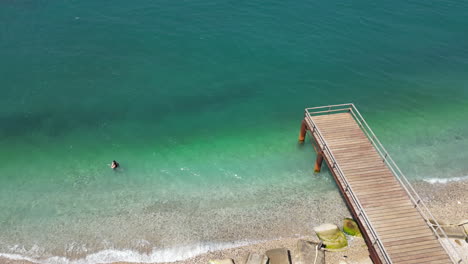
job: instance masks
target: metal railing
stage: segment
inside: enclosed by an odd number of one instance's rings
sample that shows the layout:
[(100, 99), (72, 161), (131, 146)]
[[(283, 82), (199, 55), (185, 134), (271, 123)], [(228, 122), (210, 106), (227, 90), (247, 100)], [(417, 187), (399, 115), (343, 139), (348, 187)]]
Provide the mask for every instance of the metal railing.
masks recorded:
[[(373, 245), (377, 245), (383, 258), (386, 263), (392, 263), (392, 262), (381, 240), (375, 231), (358, 198), (356, 197), (343, 172), (337, 163), (335, 158), (328, 145), (312, 118), (313, 115), (324, 115), (347, 112), (351, 114), (379, 154), (382, 160), (392, 172), (408, 195), (415, 208), (418, 210), (439, 241), (442, 246), (449, 256), (452, 262), (459, 264), (463, 262), (457, 250), (449, 240), (446, 234), (429, 210), (408, 180), (404, 175), (386, 150), (355, 106), (351, 103), (346, 104), (332, 105), (309, 108), (305, 108), (305, 117), (312, 127), (310, 129), (312, 133), (316, 133), (316, 139), (321, 142), (317, 142), (330, 159), (331, 165), (331, 170), (335, 171), (336, 175), (342, 180), (345, 185), (345, 191), (353, 201), (359, 211), (358, 217), (361, 217), (369, 230)], [(454, 254), (451, 254), (446, 244), (449, 244)], [(445, 238), (447, 243), (443, 243), (440, 239)]]

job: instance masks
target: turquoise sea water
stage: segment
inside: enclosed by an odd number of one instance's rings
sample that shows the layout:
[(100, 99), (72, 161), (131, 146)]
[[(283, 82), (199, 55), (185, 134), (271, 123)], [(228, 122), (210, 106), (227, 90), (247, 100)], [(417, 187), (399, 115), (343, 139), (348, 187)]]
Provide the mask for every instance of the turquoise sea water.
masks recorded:
[[(232, 242), (247, 243), (251, 241), (306, 234), (319, 212), (309, 211), (327, 191), (337, 191), (326, 169), (320, 174), (313, 175), (314, 152), (311, 146), (297, 146), (297, 136), (304, 107), (354, 102), (408, 177), (413, 180), (468, 176), (468, 64), (467, 3), (462, 1), (393, 1), (388, 3), (369, 1), (205, 1), (33, 1), (1, 1), (0, 7), (0, 253), (45, 260), (55, 256), (85, 262), (132, 259), (158, 261), (180, 258), (188, 251), (199, 252)], [(115, 173), (107, 167), (114, 158), (121, 163), (123, 169)], [(338, 205), (330, 203), (321, 212), (333, 211)], [(134, 250), (138, 256), (123, 254), (124, 250)], [(169, 255), (167, 248), (180, 248)]]

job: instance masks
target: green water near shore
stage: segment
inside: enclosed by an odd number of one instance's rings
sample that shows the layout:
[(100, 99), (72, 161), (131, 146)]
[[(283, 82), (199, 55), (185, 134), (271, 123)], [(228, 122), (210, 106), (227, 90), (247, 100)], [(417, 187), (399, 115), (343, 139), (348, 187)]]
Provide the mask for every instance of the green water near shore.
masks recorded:
[[(467, 4), (459, 1), (434, 2), (398, 1), (390, 3), (325, 1), (278, 2), (210, 2), (199, 0), (190, 2), (160, 1), (69, 2), (9, 1), (0, 4), (0, 17), (4, 22), (0, 27), (0, 107), (0, 230), (0, 252), (29, 254), (33, 244), (44, 250), (36, 254), (41, 256), (70, 254), (51, 246), (51, 236), (66, 245), (86, 244), (89, 253), (108, 248), (139, 248), (125, 242), (144, 238), (153, 247), (187, 243), (234, 240), (200, 228), (195, 234), (196, 223), (170, 222), (167, 215), (148, 217), (147, 212), (173, 211), (190, 220), (190, 215), (207, 211), (220, 215), (235, 209), (234, 214), (250, 224), (256, 221), (267, 230), (273, 227), (261, 219), (260, 212), (241, 213), (251, 208), (271, 208), (282, 200), (297, 201), (296, 193), (308, 193), (313, 200), (336, 188), (327, 171), (317, 175), (312, 172), (314, 153), (311, 146), (297, 146), (297, 135), (304, 107), (354, 102), (410, 180), (467, 176), (468, 124), (465, 119), (468, 108), (468, 41), (466, 16)], [(100, 231), (101, 224), (128, 230), (125, 236), (111, 235), (109, 230)], [(113, 158), (121, 162), (122, 170), (116, 173), (107, 168)], [(24, 245), (26, 251), (12, 250), (13, 245)], [(210, 214), (201, 214), (197, 221), (206, 221)], [(264, 239), (256, 234), (248, 234), (248, 239)], [(185, 225), (187, 230), (174, 233)], [(192, 201), (202, 201), (193, 208)], [(153, 222), (146, 228), (135, 228)]]

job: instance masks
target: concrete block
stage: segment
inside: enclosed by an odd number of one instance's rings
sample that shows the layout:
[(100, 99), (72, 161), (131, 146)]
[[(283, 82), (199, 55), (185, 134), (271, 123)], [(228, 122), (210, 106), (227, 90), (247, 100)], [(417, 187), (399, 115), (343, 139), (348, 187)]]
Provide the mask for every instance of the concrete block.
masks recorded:
[(452, 225), (448, 225), (446, 226), (441, 226), (444, 231), (448, 237), (453, 238), (466, 239), (467, 235), (465, 232), (463, 227), (462, 226)]
[(299, 240), (297, 244), (297, 248), (295, 258), (295, 264), (325, 264), (325, 252), (321, 250), (320, 251), (319, 243), (316, 243), (308, 241), (303, 240)]
[(212, 264), (234, 264), (234, 261), (231, 259), (224, 259), (222, 260), (211, 260), (207, 263)]
[(289, 253), (287, 249), (283, 248), (279, 248), (277, 249), (268, 250), (266, 253), (266, 254), (269, 259), (269, 264), (290, 264), (289, 257)]
[(267, 264), (268, 260), (268, 257), (265, 255), (264, 254), (250, 253), (247, 259), (246, 264)]

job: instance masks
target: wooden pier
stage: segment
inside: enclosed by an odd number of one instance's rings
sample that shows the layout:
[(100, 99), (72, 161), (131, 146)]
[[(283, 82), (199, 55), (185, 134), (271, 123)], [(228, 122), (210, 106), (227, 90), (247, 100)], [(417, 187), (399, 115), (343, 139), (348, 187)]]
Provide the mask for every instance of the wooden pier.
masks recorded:
[(372, 260), (376, 263), (414, 264), (419, 263), (461, 263), (461, 259), (449, 243), (444, 243), (440, 240), (447, 239), (447, 237), (411, 185), (372, 131), (353, 104), (345, 104), (310, 108), (306, 108), (298, 141), (304, 141), (307, 131), (311, 136), (317, 155), (315, 167), (316, 172), (320, 171), (322, 160), (325, 160), (353, 215), (360, 227), (369, 249)]

